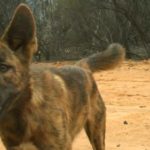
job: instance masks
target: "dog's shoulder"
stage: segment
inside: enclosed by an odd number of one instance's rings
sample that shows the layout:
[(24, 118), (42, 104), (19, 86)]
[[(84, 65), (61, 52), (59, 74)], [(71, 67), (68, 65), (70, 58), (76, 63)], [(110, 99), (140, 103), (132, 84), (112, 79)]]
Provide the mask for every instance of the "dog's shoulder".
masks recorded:
[(52, 80), (55, 80), (55, 76), (57, 81), (57, 77), (62, 78), (63, 81), (64, 79), (64, 82), (70, 80), (74, 81), (75, 80), (80, 81), (80, 79), (86, 79), (87, 76), (91, 74), (89, 71), (83, 68), (73, 65), (66, 65), (61, 67), (57, 67), (45, 65), (32, 64), (30, 69), (31, 73), (31, 77), (34, 79), (39, 78), (37, 79), (41, 79), (45, 78), (45, 80), (48, 76), (52, 78), (54, 79)]
[(31, 67), (31, 74), (32, 84), (34, 88), (39, 90), (39, 89), (43, 91), (43, 88), (46, 92), (46, 90), (53, 91), (55, 90), (55, 92), (60, 93), (58, 92), (64, 90), (62, 91), (76, 90), (80, 88), (84, 88), (86, 86), (88, 78), (90, 73), (87, 71), (77, 66), (65, 65), (67, 66), (60, 67), (56, 67), (50, 66), (52, 67), (46, 66), (41, 66), (35, 65)]

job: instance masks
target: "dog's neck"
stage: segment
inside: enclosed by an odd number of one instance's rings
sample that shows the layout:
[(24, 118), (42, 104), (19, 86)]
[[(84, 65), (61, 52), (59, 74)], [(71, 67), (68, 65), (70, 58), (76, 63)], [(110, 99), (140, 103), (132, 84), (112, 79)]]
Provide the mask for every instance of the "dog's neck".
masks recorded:
[(23, 110), (30, 102), (31, 100), (32, 94), (30, 86), (30, 84), (31, 83), (27, 84), (27, 86), (23, 89), (21, 93), (19, 93), (18, 98), (17, 96), (16, 103), (14, 105), (14, 109), (20, 110), (19, 109)]

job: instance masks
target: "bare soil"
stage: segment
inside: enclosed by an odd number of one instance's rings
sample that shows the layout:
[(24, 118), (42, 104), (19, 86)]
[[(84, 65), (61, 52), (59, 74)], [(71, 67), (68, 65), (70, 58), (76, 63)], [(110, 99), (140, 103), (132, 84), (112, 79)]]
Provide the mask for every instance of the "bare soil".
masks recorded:
[[(107, 107), (107, 120), (106, 143), (106, 150), (150, 150), (150, 61), (132, 62), (134, 61), (126, 61), (125, 63), (116, 69), (103, 72), (99, 72), (94, 75), (97, 82), (98, 87)], [(93, 150), (83, 130), (75, 140), (73, 144), (73, 150)], [(0, 150), (5, 150), (2, 144), (0, 144)], [(57, 65), (63, 64), (58, 62)]]

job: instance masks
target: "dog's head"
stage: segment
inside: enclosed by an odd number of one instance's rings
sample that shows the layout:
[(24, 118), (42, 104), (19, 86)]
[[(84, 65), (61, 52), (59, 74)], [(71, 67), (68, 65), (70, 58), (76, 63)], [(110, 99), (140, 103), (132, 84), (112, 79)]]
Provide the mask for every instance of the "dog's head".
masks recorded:
[(29, 75), (29, 66), (33, 55), (37, 48), (36, 32), (34, 19), (32, 13), (28, 7), (24, 4), (20, 4), (17, 8), (14, 14), (10, 23), (6, 29), (0, 40), (0, 115), (6, 108), (12, 104), (14, 100), (21, 91), (25, 88), (28, 83)]

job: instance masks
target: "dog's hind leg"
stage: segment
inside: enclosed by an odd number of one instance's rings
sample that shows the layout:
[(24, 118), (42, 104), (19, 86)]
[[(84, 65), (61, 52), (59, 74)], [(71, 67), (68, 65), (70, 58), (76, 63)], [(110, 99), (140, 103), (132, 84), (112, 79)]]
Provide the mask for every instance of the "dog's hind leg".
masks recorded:
[(106, 115), (104, 103), (102, 101), (100, 97), (96, 100), (97, 106), (95, 104), (95, 108), (94, 105), (91, 107), (94, 107), (90, 109), (92, 109), (91, 112), (90, 116), (85, 125), (85, 130), (88, 137), (93, 148), (93, 150), (105, 150), (105, 129)]

